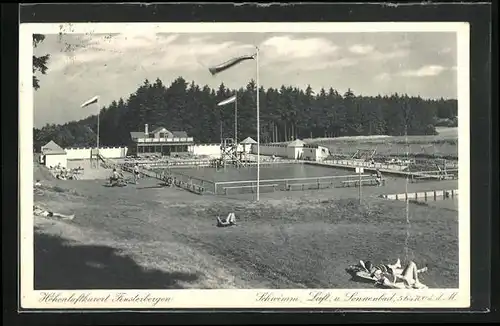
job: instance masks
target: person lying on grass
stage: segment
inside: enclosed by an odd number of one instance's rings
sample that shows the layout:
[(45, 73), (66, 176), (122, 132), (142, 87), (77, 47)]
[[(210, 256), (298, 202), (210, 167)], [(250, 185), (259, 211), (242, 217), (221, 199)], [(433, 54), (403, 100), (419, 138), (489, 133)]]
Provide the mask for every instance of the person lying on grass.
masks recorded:
[(217, 226), (219, 227), (223, 227), (235, 225), (236, 220), (235, 219), (235, 214), (232, 212), (228, 214), (225, 221), (222, 221), (220, 217), (221, 216), (217, 216)]
[(67, 215), (46, 210), (36, 205), (34, 205), (33, 208), (34, 215), (38, 216), (47, 217), (59, 217), (66, 220), (72, 220), (74, 219), (74, 215)]
[(425, 267), (419, 270), (415, 262), (410, 261), (402, 270), (400, 260), (399, 258), (396, 263), (391, 265), (389, 264), (382, 264), (374, 265), (369, 261), (366, 262), (360, 261), (360, 265), (364, 267), (370, 274), (370, 276), (376, 280), (376, 284), (387, 286), (396, 286), (396, 287), (402, 283), (406, 288), (411, 288), (420, 289), (426, 287), (419, 281), (418, 274), (425, 272), (429, 269)]

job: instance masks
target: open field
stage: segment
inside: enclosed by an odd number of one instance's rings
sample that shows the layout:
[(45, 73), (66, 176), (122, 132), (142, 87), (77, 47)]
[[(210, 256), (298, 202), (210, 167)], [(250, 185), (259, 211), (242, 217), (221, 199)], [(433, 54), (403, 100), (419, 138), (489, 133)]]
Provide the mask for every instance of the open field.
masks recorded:
[[(258, 204), (245, 197), (198, 196), (175, 188), (162, 188), (153, 180), (141, 180), (140, 184), (119, 188), (103, 187), (104, 180), (61, 181), (43, 177), (43, 188), (35, 191), (35, 201), (56, 212), (77, 214), (73, 222), (35, 217), (35, 289), (162, 288), (364, 288), (370, 285), (350, 281), (345, 268), (361, 259), (384, 262), (398, 258), (415, 260), (419, 265), (427, 265), (430, 271), (421, 278), (429, 287), (458, 287), (458, 224), (457, 211), (422, 205), (410, 205), (410, 229), (406, 223), (405, 203), (376, 198), (376, 191), (366, 190), (363, 205), (358, 205), (355, 189), (343, 192), (343, 196), (334, 196), (333, 190), (263, 194)], [(215, 216), (235, 211), (238, 226), (228, 228), (215, 228)], [(407, 229), (410, 233), (407, 257), (404, 246)], [(43, 168), (35, 168), (35, 178), (42, 173)], [(422, 183), (414, 187), (431, 187), (432, 183)]]

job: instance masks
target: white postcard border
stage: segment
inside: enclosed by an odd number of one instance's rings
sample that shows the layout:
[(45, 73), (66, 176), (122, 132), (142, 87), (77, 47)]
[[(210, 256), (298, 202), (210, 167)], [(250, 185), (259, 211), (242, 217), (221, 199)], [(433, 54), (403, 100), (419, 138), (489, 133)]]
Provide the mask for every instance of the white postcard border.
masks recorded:
[[(469, 159), (470, 147), (469, 122), (469, 24), (464, 22), (404, 23), (386, 23), (74, 23), (60, 24), (50, 23), (20, 24), (19, 73), (20, 101), (19, 105), (20, 215), (20, 309), (95, 309), (112, 308), (127, 309), (144, 308), (148, 309), (169, 308), (359, 308), (465, 308), (470, 306), (470, 201)], [(459, 289), (397, 290), (363, 289), (316, 289), (294, 290), (245, 289), (237, 290), (95, 290), (73, 291), (34, 291), (34, 254), (33, 245), (34, 229), (32, 209), (33, 203), (33, 112), (32, 57), (33, 53), (32, 34), (85, 33), (119, 33), (132, 29), (136, 32), (202, 33), (235, 32), (268, 32), (307, 33), (386, 32), (457, 32), (457, 77), (459, 124)]]

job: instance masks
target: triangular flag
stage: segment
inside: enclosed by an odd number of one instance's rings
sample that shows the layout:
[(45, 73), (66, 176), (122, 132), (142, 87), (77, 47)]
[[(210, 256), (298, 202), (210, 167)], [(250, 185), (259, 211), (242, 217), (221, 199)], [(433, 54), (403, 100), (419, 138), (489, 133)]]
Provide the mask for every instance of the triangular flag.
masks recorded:
[(99, 96), (94, 96), (94, 97), (85, 102), (81, 105), (81, 108), (83, 108), (90, 105), (98, 102), (99, 98)]
[(233, 58), (219, 65), (215, 66), (209, 68), (210, 74), (215, 75), (228, 69), (243, 61), (255, 59), (255, 54), (251, 54), (253, 55), (245, 55), (238, 57)]
[(225, 100), (220, 102), (219, 104), (218, 102), (218, 106), (221, 106), (235, 102), (236, 98), (236, 95), (234, 95), (229, 98)]

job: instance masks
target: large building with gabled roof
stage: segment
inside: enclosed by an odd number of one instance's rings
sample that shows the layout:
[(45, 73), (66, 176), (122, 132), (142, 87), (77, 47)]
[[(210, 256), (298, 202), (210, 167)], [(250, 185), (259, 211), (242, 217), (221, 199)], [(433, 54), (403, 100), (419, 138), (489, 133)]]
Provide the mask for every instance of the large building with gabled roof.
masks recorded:
[(194, 145), (194, 138), (188, 136), (187, 132), (183, 131), (170, 131), (163, 127), (156, 127), (153, 131), (149, 131), (148, 124), (145, 124), (144, 131), (140, 131), (130, 132), (131, 141), (131, 145), (128, 153), (140, 156), (155, 155), (159, 155), (163, 156), (177, 154), (187, 153), (189, 146)]

